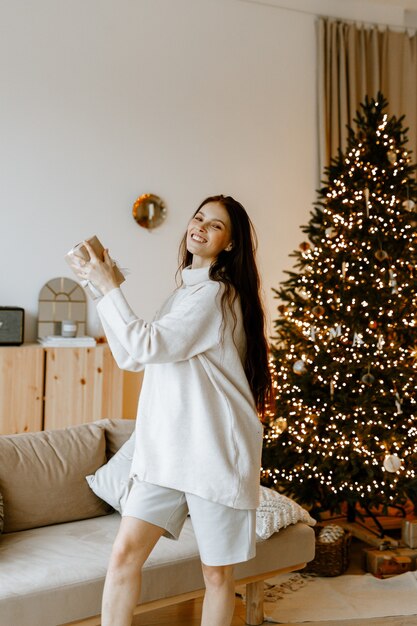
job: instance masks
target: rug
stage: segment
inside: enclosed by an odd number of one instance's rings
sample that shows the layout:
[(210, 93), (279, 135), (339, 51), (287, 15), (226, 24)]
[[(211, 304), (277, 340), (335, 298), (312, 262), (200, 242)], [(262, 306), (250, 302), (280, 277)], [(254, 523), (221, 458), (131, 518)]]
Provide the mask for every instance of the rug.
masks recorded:
[(347, 575), (331, 578), (323, 578), (301, 573), (289, 574), (270, 579), (265, 584), (265, 621), (272, 623), (287, 623), (374, 618), (383, 617), (417, 615), (417, 572), (409, 572), (384, 580), (376, 578), (372, 574), (356, 575)]

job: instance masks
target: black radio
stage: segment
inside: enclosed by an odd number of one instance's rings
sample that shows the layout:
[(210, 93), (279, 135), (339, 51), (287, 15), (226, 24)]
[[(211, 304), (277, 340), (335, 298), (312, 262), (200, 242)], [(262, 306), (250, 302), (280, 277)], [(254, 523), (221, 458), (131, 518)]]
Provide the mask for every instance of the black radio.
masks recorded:
[(0, 307), (0, 346), (17, 345), (21, 345), (24, 340), (24, 309), (19, 307)]

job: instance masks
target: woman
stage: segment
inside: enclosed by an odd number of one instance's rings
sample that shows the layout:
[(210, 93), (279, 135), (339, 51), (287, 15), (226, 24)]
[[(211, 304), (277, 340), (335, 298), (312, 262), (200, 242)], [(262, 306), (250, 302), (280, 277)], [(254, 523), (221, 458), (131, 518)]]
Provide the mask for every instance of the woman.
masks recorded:
[(258, 415), (263, 415), (270, 390), (270, 385), (264, 315), (259, 294), (259, 278), (254, 255), (255, 245), (252, 224), (242, 205), (232, 198), (219, 195), (204, 200), (190, 221), (180, 248), (182, 283), (163, 306), (152, 323), (146, 323), (134, 314), (117, 285), (108, 251), (101, 262), (86, 242), (91, 260), (74, 267), (78, 276), (93, 283), (104, 295), (97, 308), (114, 357), (122, 369), (137, 370), (146, 367), (138, 409), (135, 451), (131, 469), (132, 485), (112, 552), (103, 594), (102, 626), (129, 626), (139, 595), (142, 566), (162, 534), (176, 539), (189, 512), (201, 555), (206, 590), (201, 626), (229, 626), (234, 610), (233, 564), (255, 556), (255, 513), (258, 502), (262, 431)]

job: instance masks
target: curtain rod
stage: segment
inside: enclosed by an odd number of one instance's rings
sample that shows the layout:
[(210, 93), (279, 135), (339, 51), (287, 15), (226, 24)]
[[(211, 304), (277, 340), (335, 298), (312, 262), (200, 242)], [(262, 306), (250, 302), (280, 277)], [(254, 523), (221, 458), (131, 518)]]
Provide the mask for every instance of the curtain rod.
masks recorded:
[(320, 18), (325, 18), (338, 21), (342, 21), (352, 23), (362, 22), (364, 24), (372, 26), (380, 26), (388, 28), (394, 28), (406, 31), (412, 30), (414, 33), (417, 27), (411, 26), (389, 24), (378, 22), (369, 22), (362, 20), (356, 19), (343, 18), (336, 16), (319, 14), (319, 13), (305, 9), (301, 9), (278, 5), (273, 2), (268, 2), (268, 0), (238, 0), (241, 2), (252, 4), (262, 5), (291, 12), (314, 16)]

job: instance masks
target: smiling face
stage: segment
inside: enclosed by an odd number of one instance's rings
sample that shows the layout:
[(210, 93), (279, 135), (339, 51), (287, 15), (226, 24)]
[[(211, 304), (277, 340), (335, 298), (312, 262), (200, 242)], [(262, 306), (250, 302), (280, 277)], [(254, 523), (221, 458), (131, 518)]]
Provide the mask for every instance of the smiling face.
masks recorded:
[(193, 256), (192, 267), (197, 268), (206, 267), (211, 265), (223, 250), (229, 251), (232, 247), (231, 236), (231, 222), (227, 210), (218, 202), (209, 202), (200, 209), (190, 221), (187, 230), (187, 239), (186, 241), (187, 249)]

